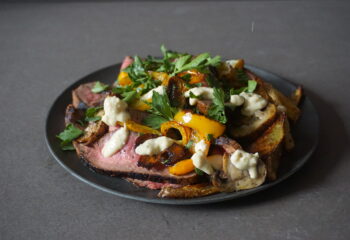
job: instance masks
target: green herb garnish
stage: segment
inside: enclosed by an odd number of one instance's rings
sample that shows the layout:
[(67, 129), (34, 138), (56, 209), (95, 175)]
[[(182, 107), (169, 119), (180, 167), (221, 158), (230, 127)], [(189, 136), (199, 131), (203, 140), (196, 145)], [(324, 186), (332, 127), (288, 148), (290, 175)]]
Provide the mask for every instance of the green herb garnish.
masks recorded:
[(227, 118), (225, 114), (225, 92), (220, 88), (214, 88), (213, 95), (213, 102), (210, 107), (208, 112), (208, 116), (224, 124), (227, 122)]
[(257, 82), (254, 80), (248, 80), (247, 92), (251, 93), (254, 92), (257, 86)]
[(143, 119), (143, 123), (147, 126), (148, 126), (154, 129), (159, 129), (161, 124), (168, 121), (168, 120), (161, 116), (154, 114), (149, 114), (148, 116)]
[(74, 150), (74, 148), (72, 144), (72, 141), (82, 135), (84, 132), (80, 129), (71, 124), (68, 124), (63, 132), (56, 136), (62, 141), (60, 145), (62, 150)]
[(246, 87), (242, 87), (238, 89), (235, 89), (231, 88), (230, 91), (230, 95), (235, 95), (239, 94), (243, 92), (247, 92), (251, 93), (254, 92), (257, 86), (257, 82), (254, 80), (249, 80), (247, 81), (247, 85)]
[(102, 109), (104, 108), (102, 107), (90, 107), (92, 108), (88, 108), (85, 113), (85, 118), (83, 119), (87, 122), (94, 122), (102, 119), (101, 118), (100, 116), (96, 116), (96, 113)]
[(201, 170), (197, 168), (195, 168), (195, 172), (196, 174), (201, 176), (205, 174), (206, 173)]
[(199, 99), (200, 99), (200, 96), (195, 95), (195, 94), (190, 91), (189, 94), (190, 98)]
[(176, 108), (171, 107), (169, 99), (167, 95), (166, 94), (162, 95), (161, 95), (157, 92), (154, 91), (152, 95), (152, 102), (150, 103), (149, 104), (151, 108), (149, 111), (151, 114), (144, 119), (144, 124), (151, 127), (155, 129), (159, 129), (161, 124), (161, 123), (172, 120), (177, 110)]
[(109, 86), (98, 81), (97, 81), (94, 86), (91, 90), (93, 93), (99, 93), (105, 91)]
[(213, 134), (207, 134), (207, 140), (210, 141), (214, 139), (214, 138)]

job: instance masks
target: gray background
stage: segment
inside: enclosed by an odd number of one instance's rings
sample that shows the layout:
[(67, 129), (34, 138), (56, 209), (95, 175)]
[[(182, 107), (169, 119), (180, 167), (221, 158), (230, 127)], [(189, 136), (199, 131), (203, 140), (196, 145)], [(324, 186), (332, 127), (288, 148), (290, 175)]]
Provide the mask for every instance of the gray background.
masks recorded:
[[(350, 158), (348, 136), (350, 124), (349, 102), (350, 48), (350, 3), (344, 2), (248, 2), (188, 2), (76, 3), (0, 4), (0, 122), (1, 138), (0, 209), (0, 239), (240, 239), (348, 239), (350, 232), (349, 182)], [(319, 111), (321, 120), (321, 137), (319, 147), (309, 163), (298, 173), (283, 183), (267, 191), (240, 200), (203, 206), (161, 206), (123, 199), (100, 191), (77, 180), (58, 165), (50, 155), (44, 141), (44, 121), (50, 105), (60, 92), (82, 76), (105, 66), (121, 61), (124, 55), (159, 55), (159, 45), (164, 42), (169, 48), (196, 53), (207, 51), (228, 58), (245, 58), (248, 63), (267, 69), (304, 86)]]

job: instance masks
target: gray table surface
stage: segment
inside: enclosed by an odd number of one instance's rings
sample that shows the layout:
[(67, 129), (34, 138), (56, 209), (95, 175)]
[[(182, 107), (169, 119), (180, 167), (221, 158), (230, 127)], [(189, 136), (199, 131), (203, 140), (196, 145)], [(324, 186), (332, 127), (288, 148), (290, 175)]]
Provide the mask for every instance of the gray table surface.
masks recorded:
[[(344, 2), (207, 2), (160, 2), (104, 3), (0, 4), (0, 98), (1, 162), (0, 185), (0, 239), (221, 239), (349, 239), (350, 209), (349, 205), (350, 195), (350, 157), (348, 136), (350, 125), (349, 101), (350, 51), (350, 3)], [(223, 203), (201, 206), (166, 206), (149, 204), (120, 198), (95, 189), (73, 177), (56, 163), (49, 153), (44, 141), (44, 124), (46, 115), (52, 102), (67, 86), (88, 73), (108, 65), (121, 61), (124, 55), (159, 55), (159, 45), (164, 42), (169, 48), (196, 53), (207, 51), (228, 58), (245, 58), (248, 63), (270, 70), (298, 84), (302, 84), (318, 109), (321, 120), (321, 137), (319, 147), (310, 161), (301, 171), (285, 182), (267, 191), (242, 199)]]

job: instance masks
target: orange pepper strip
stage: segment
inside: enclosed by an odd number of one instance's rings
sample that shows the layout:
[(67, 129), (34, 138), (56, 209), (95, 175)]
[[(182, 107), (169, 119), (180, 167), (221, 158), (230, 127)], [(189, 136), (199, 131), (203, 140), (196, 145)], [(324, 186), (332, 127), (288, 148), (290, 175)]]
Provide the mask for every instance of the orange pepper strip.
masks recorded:
[(178, 130), (181, 135), (182, 139), (179, 141), (182, 145), (186, 145), (190, 139), (191, 131), (191, 129), (180, 124), (174, 121), (170, 121), (163, 123), (160, 128), (162, 135), (170, 137), (168, 134), (169, 132), (169, 130), (174, 129)]
[(169, 172), (174, 175), (184, 175), (193, 171), (194, 171), (195, 168), (193, 164), (192, 159), (187, 159), (185, 160), (184, 160), (177, 162), (174, 166), (168, 167)]
[(205, 77), (206, 77), (204, 73), (202, 73), (197, 70), (193, 69), (194, 70), (190, 70), (182, 72), (177, 75), (180, 77), (182, 77), (188, 74), (191, 76), (189, 83), (191, 84), (195, 84), (198, 83), (203, 82), (205, 81)]
[(127, 72), (123, 72), (123, 71), (119, 73), (118, 77), (118, 81), (119, 85), (124, 86), (130, 85), (132, 82), (130, 78), (129, 77)]

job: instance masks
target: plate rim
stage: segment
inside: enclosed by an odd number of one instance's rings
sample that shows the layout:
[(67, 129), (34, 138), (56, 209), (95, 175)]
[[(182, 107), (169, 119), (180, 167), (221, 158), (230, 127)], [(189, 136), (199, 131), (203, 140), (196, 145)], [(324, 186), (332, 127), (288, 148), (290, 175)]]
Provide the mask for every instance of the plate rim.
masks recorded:
[[(113, 67), (117, 67), (121, 65), (121, 63), (117, 63), (96, 70), (78, 79), (63, 90), (52, 102), (49, 106), (49, 110), (47, 113), (45, 121), (45, 141), (50, 153), (59, 164), (61, 166), (72, 175), (81, 181), (91, 186), (100, 190), (117, 196), (123, 198), (145, 202), (152, 203), (170, 205), (192, 205), (216, 203), (244, 197), (270, 188), (282, 182), (293, 175), (301, 169), (314, 153), (317, 148), (319, 143), (320, 127), (320, 121), (319, 114), (313, 103), (308, 96), (304, 96), (304, 101), (307, 100), (314, 110), (317, 121), (315, 142), (306, 155), (302, 156), (302, 159), (299, 159), (295, 167), (273, 182), (267, 183), (252, 189), (228, 193), (222, 197), (222, 195), (217, 198), (212, 198), (206, 199), (202, 197), (197, 198), (183, 199), (152, 198), (143, 197), (117, 191), (91, 181), (81, 176), (72, 169), (67, 166), (56, 154), (50, 145), (48, 133), (49, 119), (52, 113), (53, 115), (53, 108), (59, 101), (64, 93), (69, 89), (73, 88), (85, 79), (94, 74), (104, 71)], [(246, 64), (246, 68), (253, 71), (256, 70), (264, 72), (287, 83), (295, 88), (296, 84), (276, 74), (262, 68)]]

